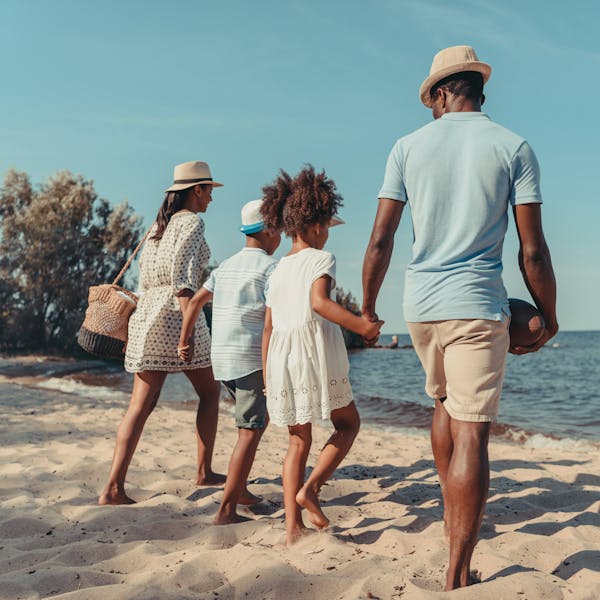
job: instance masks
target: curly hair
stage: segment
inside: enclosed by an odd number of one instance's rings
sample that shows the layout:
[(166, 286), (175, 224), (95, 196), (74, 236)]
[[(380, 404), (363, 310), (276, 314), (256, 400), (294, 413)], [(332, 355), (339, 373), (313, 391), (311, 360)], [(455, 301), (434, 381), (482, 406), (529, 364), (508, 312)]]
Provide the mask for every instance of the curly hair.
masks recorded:
[(327, 177), (324, 170), (318, 174), (312, 165), (308, 164), (292, 179), (288, 173), (282, 170), (274, 182), (263, 188), (263, 202), (261, 210), (266, 227), (284, 231), (286, 235), (292, 238), (304, 232), (308, 226), (315, 224), (322, 224), (328, 222), (338, 211), (343, 202), (341, 195), (337, 193), (335, 182)]

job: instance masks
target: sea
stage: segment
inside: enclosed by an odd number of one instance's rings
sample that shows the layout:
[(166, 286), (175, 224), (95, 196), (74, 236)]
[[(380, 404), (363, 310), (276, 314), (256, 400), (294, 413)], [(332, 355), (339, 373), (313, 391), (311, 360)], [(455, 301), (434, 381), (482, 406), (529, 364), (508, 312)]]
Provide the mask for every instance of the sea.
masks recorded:
[[(498, 420), (492, 427), (492, 436), (516, 444), (556, 448), (572, 446), (600, 449), (600, 331), (579, 331), (575, 332), (561, 332), (537, 353), (519, 356), (509, 354)], [(351, 382), (364, 427), (425, 435), (431, 423), (432, 402), (424, 393), (424, 374), (407, 334), (398, 334), (398, 347), (358, 349), (349, 352)], [(15, 359), (0, 359), (0, 379), (6, 382), (62, 392), (73, 396), (75, 403), (78, 396), (104, 401), (127, 400), (131, 390), (132, 378), (119, 363), (94, 360), (37, 359), (24, 364)], [(159, 402), (193, 405), (196, 401), (194, 390), (183, 374), (168, 375)], [(226, 413), (232, 413), (232, 400), (223, 392), (221, 409)], [(379, 342), (384, 345), (391, 343), (391, 335), (383, 335)], [(1, 397), (0, 403), (11, 401)]]

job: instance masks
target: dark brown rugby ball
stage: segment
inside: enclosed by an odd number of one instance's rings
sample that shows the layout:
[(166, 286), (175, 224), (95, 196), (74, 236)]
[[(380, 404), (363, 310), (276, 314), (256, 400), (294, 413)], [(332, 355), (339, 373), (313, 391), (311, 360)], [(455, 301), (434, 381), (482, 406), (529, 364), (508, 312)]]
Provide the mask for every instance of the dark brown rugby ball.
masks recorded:
[(523, 300), (514, 298), (509, 298), (509, 303), (511, 314), (511, 320), (509, 329), (510, 343), (511, 347), (518, 346), (525, 347), (533, 345), (539, 340), (543, 333), (545, 328), (545, 322), (543, 317), (537, 308), (531, 304)]

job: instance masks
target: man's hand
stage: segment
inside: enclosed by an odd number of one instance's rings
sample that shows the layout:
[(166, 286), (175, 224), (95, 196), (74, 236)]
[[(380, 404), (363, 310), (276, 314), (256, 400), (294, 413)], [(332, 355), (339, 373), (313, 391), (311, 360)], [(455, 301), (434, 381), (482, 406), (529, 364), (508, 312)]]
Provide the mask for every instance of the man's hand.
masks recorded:
[(554, 327), (546, 327), (542, 335), (538, 341), (534, 344), (526, 347), (522, 346), (509, 346), (509, 353), (517, 355), (521, 355), (538, 351), (542, 347), (553, 337), (555, 336), (558, 331), (558, 323)]

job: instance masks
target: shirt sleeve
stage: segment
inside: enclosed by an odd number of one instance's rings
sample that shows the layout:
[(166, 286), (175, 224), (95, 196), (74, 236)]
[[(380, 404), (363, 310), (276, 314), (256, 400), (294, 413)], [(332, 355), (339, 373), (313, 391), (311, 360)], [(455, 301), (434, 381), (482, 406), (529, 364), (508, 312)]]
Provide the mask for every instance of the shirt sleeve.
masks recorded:
[(388, 157), (385, 172), (383, 184), (378, 194), (378, 198), (386, 198), (404, 202), (407, 202), (407, 196), (404, 182), (404, 178), (401, 149), (400, 142), (397, 142), (392, 149)]
[(511, 186), (510, 201), (511, 205), (534, 203), (542, 203), (540, 184), (540, 171), (537, 159), (533, 151), (528, 143), (525, 140), (519, 147), (513, 157), (510, 170), (511, 182)]
[(209, 275), (208, 279), (204, 282), (202, 287), (203, 287), (209, 291), (209, 292), (214, 293), (215, 288), (216, 284), (216, 280), (218, 268), (214, 269), (213, 269)]
[(266, 278), (265, 282), (264, 293), (265, 302), (267, 299), (267, 295), (269, 290), (270, 278), (277, 265), (277, 262), (273, 262), (267, 269), (265, 273)]
[(315, 262), (312, 274), (312, 283), (324, 275), (328, 275), (332, 280), (332, 290), (335, 285), (336, 277), (336, 261), (335, 256), (331, 253), (324, 250)]
[(204, 222), (197, 218), (188, 218), (183, 225), (175, 243), (174, 256), (171, 275), (173, 289), (176, 293), (184, 289), (189, 289), (193, 292), (197, 291), (200, 286), (200, 281), (204, 267), (206, 266), (210, 257), (210, 253), (204, 237)]

